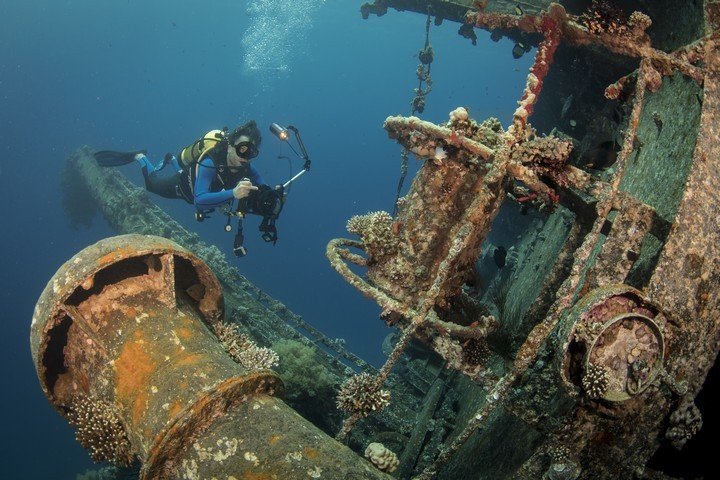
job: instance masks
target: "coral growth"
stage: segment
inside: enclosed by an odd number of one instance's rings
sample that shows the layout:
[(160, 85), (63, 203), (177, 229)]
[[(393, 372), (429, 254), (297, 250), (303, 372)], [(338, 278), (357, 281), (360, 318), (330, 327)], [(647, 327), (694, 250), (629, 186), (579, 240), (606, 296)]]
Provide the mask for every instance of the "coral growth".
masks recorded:
[(367, 373), (361, 373), (347, 379), (341, 386), (337, 396), (337, 407), (354, 415), (366, 416), (374, 412), (380, 411), (389, 405), (390, 401), (390, 391), (380, 389), (375, 378)]
[(272, 349), (279, 355), (281, 362), (277, 370), (285, 385), (286, 401), (303, 416), (317, 425), (326, 432), (336, 430), (336, 426), (332, 424), (332, 420), (341, 420), (333, 415), (329, 415), (328, 412), (336, 412), (332, 400), (337, 378), (327, 368), (319, 358), (315, 349), (295, 340), (285, 339), (272, 344)]
[(652, 21), (650, 17), (643, 13), (638, 11), (634, 11), (630, 16), (628, 20), (628, 26), (633, 30), (635, 35), (639, 35), (643, 33), (652, 25)]
[(665, 434), (665, 436), (678, 451), (683, 448), (686, 442), (698, 433), (702, 427), (702, 417), (699, 410), (691, 399), (680, 405), (670, 416), (669, 421), (669, 426)]
[(76, 439), (89, 453), (94, 462), (102, 462), (106, 461), (125, 466), (130, 464), (134, 457), (131, 451), (131, 446), (119, 417), (114, 406), (104, 401), (85, 395), (80, 395), (74, 399), (68, 415), (70, 423), (76, 428)]
[(565, 445), (557, 444), (549, 448), (547, 452), (551, 459), (553, 463), (565, 463), (569, 460), (570, 456), (570, 450)]
[(387, 448), (381, 443), (374, 442), (369, 444), (364, 453), (365, 457), (373, 463), (379, 470), (390, 473), (396, 470), (399, 464), (398, 458), (396, 454)]
[(347, 229), (349, 233), (355, 234), (361, 237), (366, 253), (374, 260), (378, 260), (392, 255), (396, 253), (399, 245), (398, 239), (393, 230), (393, 220), (390, 214), (384, 211), (379, 211), (361, 215), (353, 216), (347, 223)]
[(604, 366), (590, 363), (582, 379), (582, 385), (585, 392), (591, 399), (599, 399), (603, 397), (607, 391), (609, 385), (608, 374)]
[(432, 344), (433, 350), (441, 356), (447, 362), (446, 367), (458, 370), (471, 378), (475, 381), (483, 383), (490, 374), (487, 368), (487, 362), (490, 352), (486, 342), (482, 339), (471, 339), (461, 343), (452, 339), (448, 336), (444, 335), (440, 335), (435, 337)]
[(544, 175), (553, 178), (559, 185), (567, 186), (568, 182), (564, 172), (568, 159), (573, 148), (572, 142), (551, 136), (547, 136), (526, 141), (515, 145), (511, 152), (510, 159), (527, 166), (538, 175)]
[(252, 371), (267, 369), (271, 369), (279, 364), (279, 355), (272, 350), (264, 347), (259, 347), (248, 335), (237, 333), (237, 325), (221, 322), (217, 322), (214, 326), (215, 333), (225, 349), (232, 358), (246, 369)]
[(581, 469), (579, 465), (573, 462), (557, 463), (553, 462), (543, 477), (543, 480), (574, 480), (578, 478), (581, 472)]
[(587, 12), (580, 15), (579, 19), (591, 34), (601, 36), (609, 36), (620, 38), (632, 39), (644, 44), (649, 44), (649, 38), (645, 31), (652, 25), (652, 21), (649, 16), (639, 11), (635, 11), (628, 17), (622, 9), (607, 0), (593, 0)]

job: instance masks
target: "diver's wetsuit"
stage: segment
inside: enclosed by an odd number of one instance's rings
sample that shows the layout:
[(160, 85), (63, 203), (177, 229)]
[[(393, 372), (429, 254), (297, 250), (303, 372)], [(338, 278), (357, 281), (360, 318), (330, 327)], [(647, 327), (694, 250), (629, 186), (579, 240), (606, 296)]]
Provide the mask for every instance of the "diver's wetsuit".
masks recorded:
[[(173, 155), (170, 161), (160, 163), (155, 167), (146, 156), (142, 155), (138, 160), (140, 163), (147, 190), (165, 198), (175, 199), (184, 197), (178, 187), (182, 170), (179, 165), (177, 158)], [(171, 173), (169, 173), (171, 167)]]
[(260, 185), (264, 183), (261, 176), (253, 166), (248, 163), (244, 164), (238, 168), (236, 172), (228, 172), (232, 183), (228, 185), (215, 185), (218, 181), (218, 174), (214, 163), (209, 158), (205, 158), (199, 164), (194, 187), (194, 204), (199, 210), (203, 210), (215, 207), (228, 202), (233, 199), (233, 189), (239, 180), (243, 178), (248, 178), (255, 185)]
[[(225, 174), (229, 180), (228, 184), (221, 184), (214, 162), (209, 158), (202, 159), (198, 167), (193, 192), (193, 202), (183, 192), (180, 184), (185, 176), (175, 156), (166, 162), (154, 166), (144, 154), (139, 160), (142, 170), (147, 190), (166, 198), (176, 199), (181, 198), (195, 205), (198, 210), (208, 210), (228, 202), (233, 199), (233, 189), (239, 180), (246, 177), (255, 185), (260, 185), (264, 183), (261, 176), (253, 166), (248, 163), (241, 166), (235, 172), (229, 171)], [(172, 173), (165, 171), (170, 169)]]

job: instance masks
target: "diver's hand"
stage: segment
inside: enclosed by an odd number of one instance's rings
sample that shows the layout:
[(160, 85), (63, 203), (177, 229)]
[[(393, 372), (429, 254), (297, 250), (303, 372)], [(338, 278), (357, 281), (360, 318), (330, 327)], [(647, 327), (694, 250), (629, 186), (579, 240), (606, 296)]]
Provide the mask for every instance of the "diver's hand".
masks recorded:
[(245, 198), (250, 195), (251, 191), (258, 190), (258, 187), (253, 185), (251, 181), (245, 179), (238, 182), (237, 186), (233, 188), (233, 195), (236, 199), (240, 199)]

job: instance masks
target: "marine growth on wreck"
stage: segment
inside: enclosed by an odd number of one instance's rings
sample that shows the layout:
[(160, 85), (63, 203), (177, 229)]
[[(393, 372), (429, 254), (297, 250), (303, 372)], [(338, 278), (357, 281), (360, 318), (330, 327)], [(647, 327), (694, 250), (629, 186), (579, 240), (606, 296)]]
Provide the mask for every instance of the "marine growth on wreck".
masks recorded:
[[(46, 288), (33, 317), (33, 354), (41, 385), (54, 408), (76, 428), (78, 440), (96, 460), (111, 461), (146, 478), (358, 478), (443, 479), (472, 478), (571, 479), (665, 478), (655, 454), (666, 449), (682, 449), (703, 426), (702, 414), (694, 402), (719, 352), (720, 209), (720, 38), (720, 2), (709, 1), (678, 7), (672, 2), (545, 1), (377, 0), (359, 6), (367, 22), (383, 22), (382, 15), (426, 15), (426, 40), (418, 55), (417, 86), (406, 115), (388, 115), (382, 126), (402, 157), (421, 165), (392, 211), (360, 211), (346, 222), (349, 238), (330, 239), (326, 252), (331, 266), (354, 288), (381, 307), (381, 320), (394, 329), (382, 345), (388, 361), (377, 370), (249, 283), (216, 247), (208, 247), (149, 201), (146, 195), (116, 172), (99, 169), (86, 146), (67, 161), (74, 194), (89, 196), (121, 236), (98, 242), (65, 264)], [(425, 102), (432, 102), (432, 64), (431, 23), (457, 22), (459, 41), (481, 45), (480, 29), (491, 33), (488, 41), (513, 40), (512, 56), (535, 55), (508, 126), (493, 118), (473, 118), (472, 109), (458, 104), (441, 124), (422, 117)], [(510, 219), (517, 234), (512, 244), (497, 244), (494, 235), (499, 218)], [(157, 346), (149, 356), (138, 346), (152, 336)], [(695, 20), (672, 26), (674, 9)], [(162, 317), (165, 329), (146, 321)], [(193, 348), (179, 350), (180, 338)], [(124, 328), (110, 329), (108, 318)], [(240, 434), (236, 425), (253, 425)]]

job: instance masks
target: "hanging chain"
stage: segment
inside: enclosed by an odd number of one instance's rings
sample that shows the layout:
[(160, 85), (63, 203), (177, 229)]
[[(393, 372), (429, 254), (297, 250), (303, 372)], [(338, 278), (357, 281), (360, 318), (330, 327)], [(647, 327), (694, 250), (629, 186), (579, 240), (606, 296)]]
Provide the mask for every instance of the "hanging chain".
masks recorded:
[[(429, 38), (431, 18), (430, 11), (428, 8), (425, 30), (425, 43), (423, 48), (418, 52), (418, 56), (420, 63), (416, 69), (416, 73), (418, 80), (418, 86), (414, 90), (415, 96), (411, 102), (411, 115), (418, 113), (423, 113), (425, 106), (425, 97), (432, 91), (431, 64), (434, 58), (434, 50), (430, 43)], [(397, 215), (398, 203), (408, 170), (408, 162), (409, 152), (407, 148), (403, 148), (401, 155), (401, 174), (398, 185), (393, 210), (393, 216)]]

